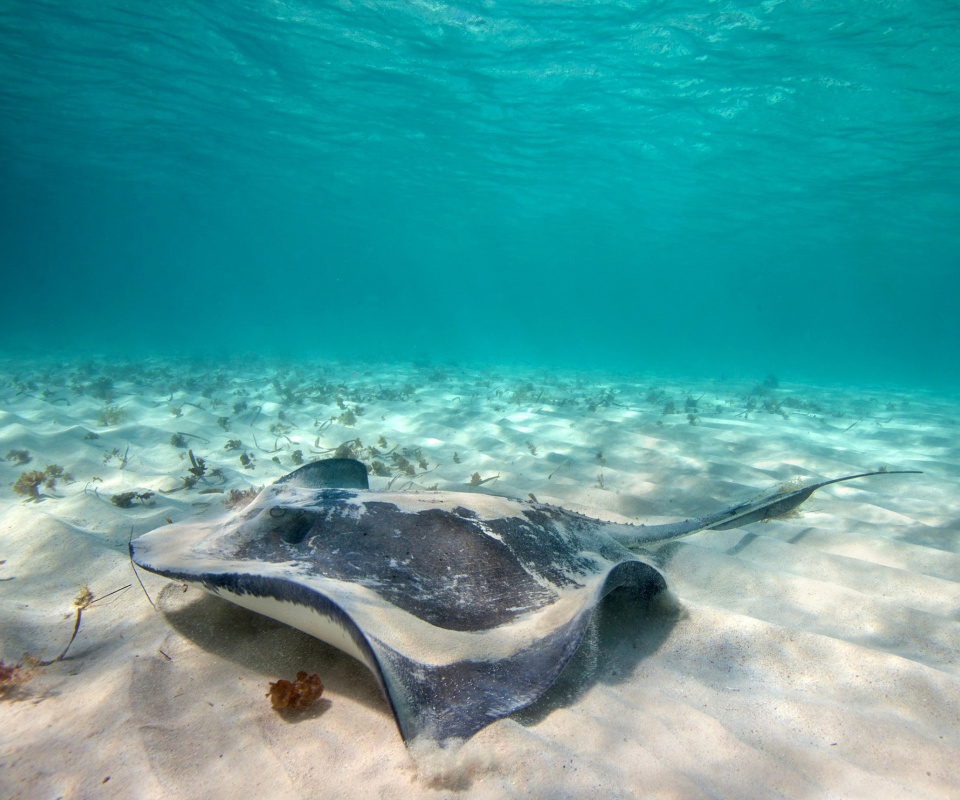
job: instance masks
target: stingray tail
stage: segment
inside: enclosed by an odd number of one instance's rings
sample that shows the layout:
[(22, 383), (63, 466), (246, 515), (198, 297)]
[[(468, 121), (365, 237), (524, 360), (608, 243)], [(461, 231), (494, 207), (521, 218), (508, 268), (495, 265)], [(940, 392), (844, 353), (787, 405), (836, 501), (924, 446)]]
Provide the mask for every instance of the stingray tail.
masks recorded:
[(819, 489), (832, 484), (882, 474), (921, 474), (919, 470), (879, 470), (831, 479), (795, 489), (782, 490), (739, 504), (713, 515), (663, 525), (647, 526), (625, 526), (614, 535), (624, 545), (654, 543), (677, 538), (706, 530), (723, 530), (741, 527), (748, 524), (782, 516), (794, 510)]

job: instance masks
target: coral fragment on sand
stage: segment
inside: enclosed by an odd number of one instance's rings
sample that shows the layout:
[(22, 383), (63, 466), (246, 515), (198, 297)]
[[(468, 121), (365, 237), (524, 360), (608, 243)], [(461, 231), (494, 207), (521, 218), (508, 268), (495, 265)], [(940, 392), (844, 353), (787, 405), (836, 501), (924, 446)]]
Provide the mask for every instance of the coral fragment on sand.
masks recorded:
[(271, 683), (269, 691), (265, 696), (270, 698), (273, 707), (279, 709), (299, 711), (307, 708), (315, 702), (322, 694), (324, 687), (317, 673), (309, 676), (303, 671), (299, 671), (293, 682), (282, 679)]

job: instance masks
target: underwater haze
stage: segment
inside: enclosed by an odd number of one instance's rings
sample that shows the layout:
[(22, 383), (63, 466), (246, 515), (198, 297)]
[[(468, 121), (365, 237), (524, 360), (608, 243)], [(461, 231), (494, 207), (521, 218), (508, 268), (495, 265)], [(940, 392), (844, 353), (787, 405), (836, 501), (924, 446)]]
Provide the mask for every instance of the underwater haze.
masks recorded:
[(0, 247), (4, 280), (0, 311), (0, 348), (13, 355), (37, 352), (271, 354), (328, 358), (468, 362), (700, 374), (957, 386), (960, 342), (960, 6), (953, 0), (641, 2), (125, 2), (105, 0), (5, 0), (0, 25)]

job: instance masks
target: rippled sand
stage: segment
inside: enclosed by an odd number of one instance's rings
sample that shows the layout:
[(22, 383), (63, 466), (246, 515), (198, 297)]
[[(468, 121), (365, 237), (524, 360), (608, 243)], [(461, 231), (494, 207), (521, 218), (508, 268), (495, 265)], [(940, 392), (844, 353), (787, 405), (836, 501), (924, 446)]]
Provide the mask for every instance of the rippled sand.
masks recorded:
[[(73, 600), (85, 585), (104, 599), (85, 610), (79, 635), (63, 661), (38, 669), (0, 700), (0, 794), (10, 798), (111, 796), (430, 797), (870, 797), (954, 797), (960, 794), (960, 443), (956, 434), (960, 403), (932, 394), (743, 381), (398, 365), (145, 362), (141, 363), (7, 363), (0, 365), (0, 454), (28, 449), (30, 461), (0, 460), (0, 653), (8, 666), (26, 653), (50, 660), (62, 650), (74, 625)], [(614, 598), (605, 605), (589, 638), (555, 687), (535, 706), (487, 728), (459, 749), (407, 751), (371, 675), (353, 659), (290, 628), (145, 573), (155, 612), (132, 576), (127, 540), (171, 520), (222, 513), (224, 492), (267, 484), (294, 468), (293, 450), (312, 461), (351, 443), (365, 461), (379, 460), (391, 475), (371, 478), (372, 487), (467, 489), (475, 472), (484, 490), (559, 504), (610, 519), (660, 522), (714, 511), (792, 479), (830, 477), (879, 468), (925, 470), (920, 476), (880, 476), (822, 490), (795, 516), (737, 530), (700, 534), (654, 549), (674, 595), (643, 609)], [(264, 696), (269, 682), (302, 670), (319, 673), (327, 689), (317, 708), (295, 721), (278, 716)], [(52, 465), (72, 474), (32, 499), (13, 492), (19, 475)], [(206, 461), (208, 474), (188, 489), (189, 450)], [(109, 499), (124, 492), (154, 493), (124, 509)]]

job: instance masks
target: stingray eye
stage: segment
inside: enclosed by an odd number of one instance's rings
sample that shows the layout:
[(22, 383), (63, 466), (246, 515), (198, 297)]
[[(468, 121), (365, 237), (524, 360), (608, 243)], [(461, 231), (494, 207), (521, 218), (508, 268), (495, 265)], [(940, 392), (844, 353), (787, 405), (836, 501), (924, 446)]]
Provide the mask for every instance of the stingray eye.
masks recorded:
[(286, 509), (281, 506), (276, 506), (269, 509), (269, 515), (273, 518), (278, 519), (284, 516)]
[[(289, 510), (292, 512), (287, 514), (287, 509), (281, 508), (274, 508), (270, 510), (271, 516), (276, 518), (278, 522), (271, 524), (271, 533), (277, 534), (284, 543), (291, 544), (300, 544), (309, 534), (315, 521), (315, 516), (301, 510)], [(279, 514), (273, 513), (279, 510)]]

